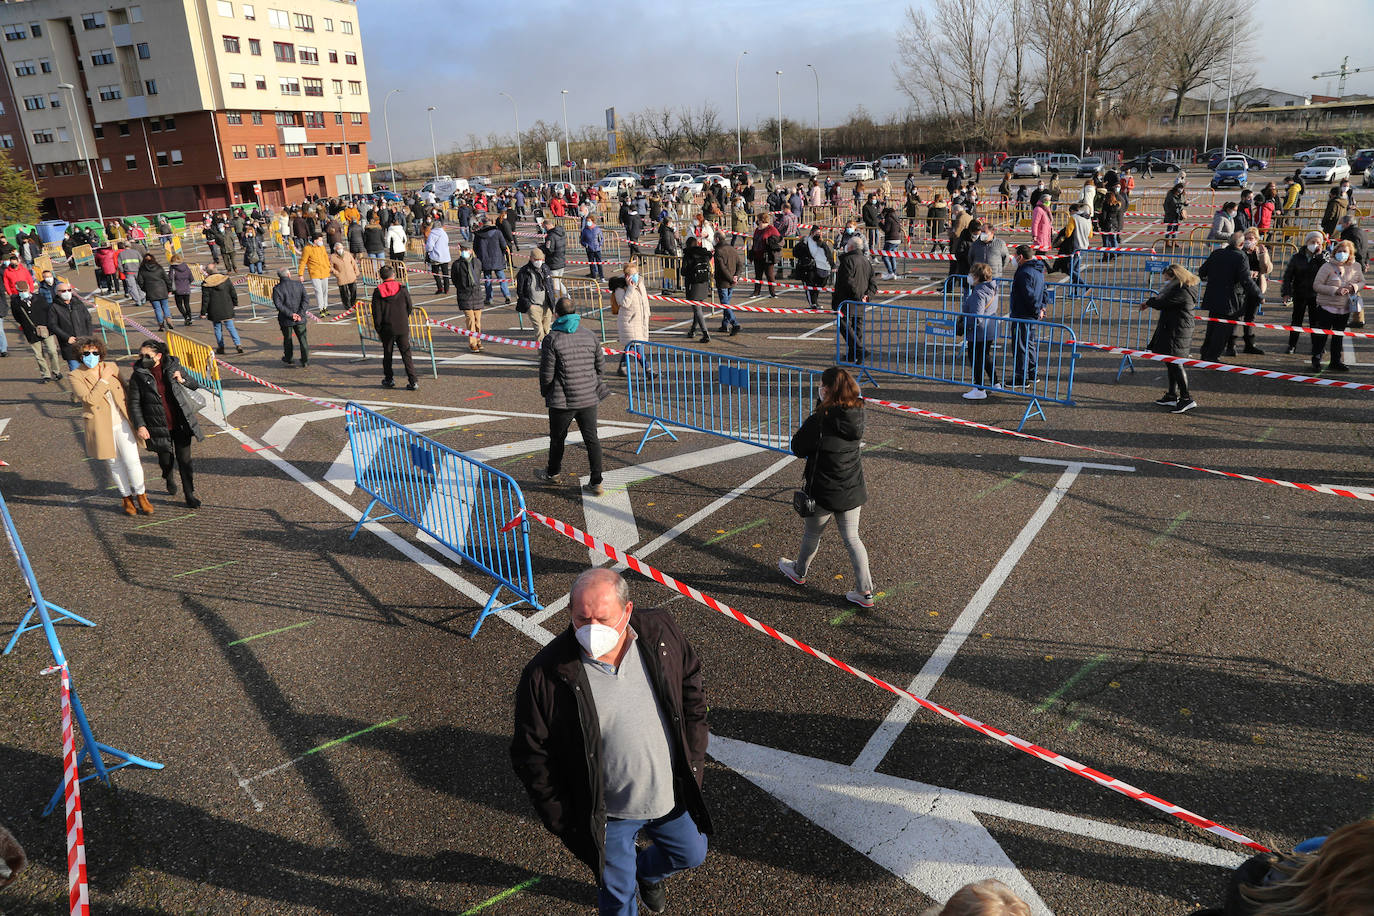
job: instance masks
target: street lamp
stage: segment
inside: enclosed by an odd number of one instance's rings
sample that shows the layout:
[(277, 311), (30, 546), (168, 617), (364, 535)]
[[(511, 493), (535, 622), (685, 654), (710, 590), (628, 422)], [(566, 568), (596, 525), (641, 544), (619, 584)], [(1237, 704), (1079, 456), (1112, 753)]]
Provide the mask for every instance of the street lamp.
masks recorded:
[(512, 96), (502, 90), (497, 93), (511, 100), (515, 109), (515, 124), (519, 164), (520, 178), (524, 179), (523, 170), (523, 160), (522, 143), (520, 131), (518, 111), (518, 104)]
[(742, 146), (740, 118), (739, 71), (739, 67), (743, 56), (748, 54), (748, 50), (742, 50), (737, 57), (735, 69), (735, 90), (736, 112), (737, 156), (736, 163), (742, 163)]
[[(566, 101), (568, 90), (561, 89), (564, 127), (564, 151), (565, 161), (571, 161), (571, 157), (567, 116)], [(571, 183), (571, 171), (569, 171), (568, 179)]]
[(817, 102), (817, 141), (818, 145), (817, 161), (819, 164), (822, 160), (821, 147), (822, 136), (821, 119), (821, 106), (820, 83), (818, 70), (811, 64), (805, 65), (813, 71), (815, 78)]
[(1209, 83), (1209, 93), (1206, 112), (1204, 135), (1204, 157), (1209, 146), (1210, 136), (1210, 117), (1215, 88), (1215, 81)]
[(434, 176), (437, 180), (439, 176), (439, 171), (437, 161), (437, 147), (435, 143), (435, 138), (432, 117), (432, 113), (437, 109), (433, 106), (429, 106), (427, 110), (429, 121), (429, 125), (431, 136), (432, 154), (433, 158)]
[(1083, 81), (1082, 104), (1080, 119), (1080, 158), (1084, 157), (1085, 151), (1086, 125), (1086, 109), (1088, 74), (1088, 67), (1087, 58), (1085, 55), (1083, 67)]
[(94, 170), (97, 164), (92, 160), (87, 158), (87, 153), (84, 141), (84, 133), (77, 119), (77, 101), (74, 84), (69, 83), (60, 83), (58, 88), (67, 90), (72, 100), (71, 120), (73, 131), (76, 135), (80, 154), (87, 165), (89, 178), (98, 220), (103, 228), (104, 224), (103, 213), (95, 181)]
[(778, 127), (779, 183), (783, 178), (783, 155), (782, 132), (781, 78), (782, 72), (780, 69), (775, 71), (777, 79), (778, 117), (777, 121)]
[(387, 105), (391, 95), (403, 91), (398, 88), (394, 88), (386, 94), (384, 101), (384, 121), (386, 132), (389, 161), (388, 185), (394, 185), (396, 182), (394, 171), (394, 153), (393, 155), (389, 127), (389, 114), (387, 110)]
[[(1230, 54), (1230, 60), (1228, 66), (1227, 95), (1227, 103), (1222, 150), (1224, 155), (1229, 146), (1229, 119), (1231, 111), (1232, 99), (1234, 95), (1233, 80), (1234, 50), (1234, 35), (1232, 35)], [(1234, 16), (1227, 16), (1228, 23), (1233, 23)]]
[(351, 169), (350, 165), (348, 143), (346, 135), (346, 121), (343, 110), (343, 96), (340, 92), (337, 96), (339, 107), (339, 121), (341, 129), (341, 136), (345, 161), (346, 179), (346, 196), (351, 196), (354, 192), (351, 177)]

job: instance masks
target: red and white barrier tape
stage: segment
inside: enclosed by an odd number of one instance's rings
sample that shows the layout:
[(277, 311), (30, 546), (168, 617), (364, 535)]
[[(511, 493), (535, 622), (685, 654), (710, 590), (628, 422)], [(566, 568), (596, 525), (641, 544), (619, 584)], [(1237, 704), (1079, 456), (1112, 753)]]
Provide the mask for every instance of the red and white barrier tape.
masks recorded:
[[(1218, 836), (1260, 851), (1268, 851), (1266, 847), (1238, 832), (1060, 754), (890, 684), (771, 627), (666, 574), (632, 555), (562, 521), (525, 509), (526, 515), (562, 535), (629, 567), (639, 573), (715, 611), (861, 680), (897, 695), (943, 717), (993, 739), (1156, 809)], [(514, 527), (520, 520), (519, 514), (505, 526), (506, 531)]]
[(1079, 340), (1067, 342), (1105, 352), (1189, 367), (1276, 380), (1282, 380), (1316, 385), (1324, 387), (1362, 391), (1374, 391), (1374, 384), (1348, 382), (1293, 373), (1288, 373), (1185, 357), (1180, 357), (1129, 348), (1110, 346), (1086, 341)]
[[(62, 665), (45, 668), (40, 674), (60, 672), (61, 723), (63, 747), (63, 781), (69, 893), (69, 909), (71, 916), (90, 916), (89, 892), (82, 812), (70, 693), (70, 679), (67, 667)], [(98, 748), (92, 748), (91, 753), (99, 753)]]
[(1356, 338), (1374, 338), (1374, 333), (1358, 331), (1340, 330), (1255, 322), (1209, 316), (1195, 315), (1195, 320), (1249, 327), (1328, 336), (1334, 336)]

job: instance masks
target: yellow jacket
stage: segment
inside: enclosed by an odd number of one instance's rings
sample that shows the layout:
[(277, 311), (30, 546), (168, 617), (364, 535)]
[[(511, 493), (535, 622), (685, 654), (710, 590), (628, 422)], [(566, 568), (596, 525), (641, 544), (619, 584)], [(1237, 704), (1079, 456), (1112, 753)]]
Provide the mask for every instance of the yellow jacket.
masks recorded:
[(323, 245), (307, 244), (300, 258), (300, 274), (302, 278), (317, 279), (328, 278), (331, 274), (327, 250)]
[(354, 206), (351, 205), (342, 211), (340, 215), (346, 223), (353, 223), (361, 220), (361, 212)]

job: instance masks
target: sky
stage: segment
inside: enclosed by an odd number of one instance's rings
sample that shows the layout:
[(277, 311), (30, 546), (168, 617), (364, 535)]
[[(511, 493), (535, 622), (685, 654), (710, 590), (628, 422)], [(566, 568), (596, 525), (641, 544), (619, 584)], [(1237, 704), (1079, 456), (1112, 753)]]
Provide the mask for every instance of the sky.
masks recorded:
[[(388, 159), (382, 107), (389, 89), (401, 89), (389, 102), (391, 137), (397, 162), (431, 154), (426, 107), (434, 105), (434, 134), (439, 153), (448, 152), (471, 134), (514, 133), (515, 109), (501, 91), (515, 98), (523, 130), (539, 119), (562, 124), (561, 89), (567, 89), (567, 120), (574, 134), (582, 124), (604, 125), (604, 109), (614, 106), (622, 116), (648, 106), (715, 104), (728, 131), (735, 121), (734, 67), (739, 51), (749, 50), (740, 63), (740, 117), (746, 128), (777, 113), (779, 68), (783, 116), (813, 126), (816, 118), (816, 82), (806, 63), (814, 64), (821, 81), (821, 122), (840, 123), (860, 103), (877, 119), (904, 109), (907, 104), (891, 73), (896, 33), (904, 20), (904, 4), (851, 0), (761, 0), (726, 5), (674, 0), (604, 0), (598, 4), (544, 0), (507, 5), (448, 0), (357, 0), (373, 114), (372, 159), (378, 164)], [(1334, 80), (1311, 80), (1314, 73), (1337, 69), (1347, 53), (1350, 67), (1374, 67), (1374, 49), (1366, 39), (1374, 25), (1374, 0), (1304, 0), (1298, 16), (1290, 0), (1255, 0), (1251, 28), (1257, 30), (1258, 86), (1293, 92), (1334, 92)], [(1346, 92), (1374, 94), (1374, 71), (1351, 76)], [(542, 151), (525, 150), (527, 161), (539, 158)]]

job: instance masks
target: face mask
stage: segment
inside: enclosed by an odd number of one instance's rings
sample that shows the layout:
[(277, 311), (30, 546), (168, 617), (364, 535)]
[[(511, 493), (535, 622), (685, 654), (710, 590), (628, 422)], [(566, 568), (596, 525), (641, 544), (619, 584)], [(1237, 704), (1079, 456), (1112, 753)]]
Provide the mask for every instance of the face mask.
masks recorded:
[(586, 653), (593, 658), (599, 658), (612, 650), (621, 637), (621, 631), (615, 627), (597, 623), (592, 623), (575, 629), (575, 637)]
[(966, 278), (969, 285), (977, 285), (979, 282), (975, 276), (971, 274), (967, 274)]
[(72, 297), (71, 291), (64, 291), (59, 293), (60, 298), (65, 302), (70, 300)]
[(461, 256), (466, 260), (470, 259), (472, 256), (472, 251), (463, 251)]
[(1347, 251), (1339, 251), (1334, 254), (1334, 260), (1338, 263), (1345, 262), (1349, 256)]
[(82, 363), (88, 368), (95, 369), (100, 361), (99, 355), (95, 353), (87, 353), (82, 356)]
[(979, 236), (980, 241), (985, 242), (990, 242), (992, 239), (992, 235), (989, 233), (980, 233)]
[(156, 361), (153, 356), (143, 355), (140, 359), (140, 365), (144, 368), (151, 369), (156, 365)]
[(639, 275), (637, 273), (633, 273), (627, 276), (628, 282), (632, 284), (638, 283), (639, 279)]

